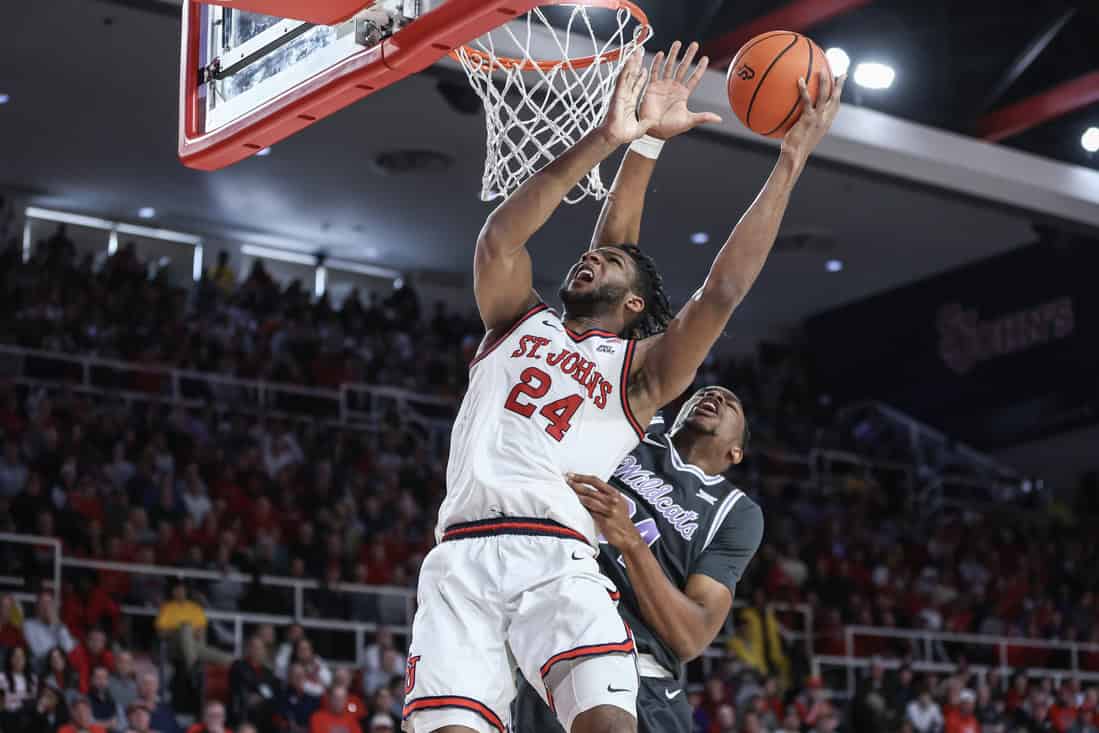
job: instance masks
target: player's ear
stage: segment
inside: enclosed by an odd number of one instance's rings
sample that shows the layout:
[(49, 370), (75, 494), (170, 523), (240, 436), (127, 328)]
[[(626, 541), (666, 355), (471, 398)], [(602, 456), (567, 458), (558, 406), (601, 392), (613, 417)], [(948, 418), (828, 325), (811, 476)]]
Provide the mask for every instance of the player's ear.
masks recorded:
[(733, 465), (737, 465), (741, 463), (744, 457), (743, 447), (738, 443), (729, 448), (728, 455), (730, 461)]
[(641, 314), (645, 309), (645, 302), (644, 298), (636, 294), (632, 293), (627, 296), (625, 303), (625, 306), (628, 312), (633, 315)]

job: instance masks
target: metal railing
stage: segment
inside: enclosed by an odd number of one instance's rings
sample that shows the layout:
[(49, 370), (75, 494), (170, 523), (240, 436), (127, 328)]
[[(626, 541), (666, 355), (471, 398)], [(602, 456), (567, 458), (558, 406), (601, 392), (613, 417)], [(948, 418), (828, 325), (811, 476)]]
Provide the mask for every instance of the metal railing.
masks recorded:
[(245, 379), (211, 373), (56, 352), (0, 345), (0, 373), (28, 386), (66, 388), (85, 393), (130, 400), (160, 402), (195, 408), (214, 403), (219, 409), (287, 418), (318, 420), (365, 430), (379, 430), (387, 414), (392, 412), (423, 429), (436, 447), (444, 445), (457, 410), (453, 400), (391, 387), (361, 384), (344, 384), (338, 389), (307, 387), (287, 383)]
[[(857, 668), (868, 666), (878, 655), (860, 653), (857, 642), (859, 638), (874, 640), (899, 640), (909, 642), (913, 669), (939, 672), (956, 669), (957, 662), (949, 658), (952, 654), (978, 663), (969, 665), (976, 669), (997, 669), (1004, 676), (1021, 670), (1032, 676), (1053, 677), (1057, 676), (1099, 681), (1099, 670), (1093, 671), (1081, 669), (1081, 653), (1099, 653), (1099, 644), (1091, 643), (919, 630), (906, 630), (894, 628), (853, 625), (844, 627), (844, 655), (814, 655), (814, 663), (844, 667), (846, 671), (846, 686), (849, 693), (855, 689), (855, 672)], [(1011, 651), (1018, 648), (1036, 649), (1067, 653), (1068, 664), (1056, 667), (1016, 666), (1011, 664)]]

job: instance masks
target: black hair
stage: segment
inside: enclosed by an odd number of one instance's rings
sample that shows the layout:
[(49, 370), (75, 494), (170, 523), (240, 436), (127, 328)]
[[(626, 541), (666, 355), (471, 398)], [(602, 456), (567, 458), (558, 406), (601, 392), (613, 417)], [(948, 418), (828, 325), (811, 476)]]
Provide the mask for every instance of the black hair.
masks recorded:
[(645, 253), (635, 244), (612, 245), (627, 253), (635, 263), (637, 275), (635, 283), (638, 294), (645, 300), (645, 310), (628, 326), (624, 335), (632, 339), (642, 339), (662, 333), (674, 316), (664, 288), (663, 279), (652, 257)]

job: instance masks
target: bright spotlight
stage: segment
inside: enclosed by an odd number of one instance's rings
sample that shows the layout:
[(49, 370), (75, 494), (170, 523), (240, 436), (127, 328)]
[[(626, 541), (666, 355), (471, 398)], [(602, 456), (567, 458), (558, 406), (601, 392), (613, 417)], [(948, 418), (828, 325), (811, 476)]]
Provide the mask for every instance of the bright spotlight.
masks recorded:
[(1081, 145), (1087, 152), (1092, 153), (1099, 152), (1099, 127), (1089, 127), (1083, 134), (1081, 140)]
[(826, 50), (826, 56), (832, 72), (835, 77), (841, 76), (847, 73), (850, 65), (850, 58), (843, 48), (836, 47)]
[(156, 215), (156, 210), (151, 207), (142, 207), (138, 212), (138, 216), (142, 219), (153, 219)]
[(884, 64), (873, 62), (866, 62), (857, 64), (854, 74), (854, 82), (864, 88), (875, 90), (884, 90), (892, 86), (895, 78), (895, 72), (893, 68)]
[(842, 271), (844, 267), (843, 261), (839, 259), (829, 259), (825, 264), (827, 272), (834, 273)]

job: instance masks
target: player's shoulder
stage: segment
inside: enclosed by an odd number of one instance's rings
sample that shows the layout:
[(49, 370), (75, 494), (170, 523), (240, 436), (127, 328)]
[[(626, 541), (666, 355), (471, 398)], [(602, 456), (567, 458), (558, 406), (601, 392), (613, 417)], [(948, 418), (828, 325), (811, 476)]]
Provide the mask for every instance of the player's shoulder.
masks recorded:
[(716, 532), (738, 527), (762, 526), (763, 520), (763, 514), (761, 506), (750, 496), (726, 478), (721, 484), (708, 488), (716, 498), (715, 507), (712, 522), (712, 528)]

